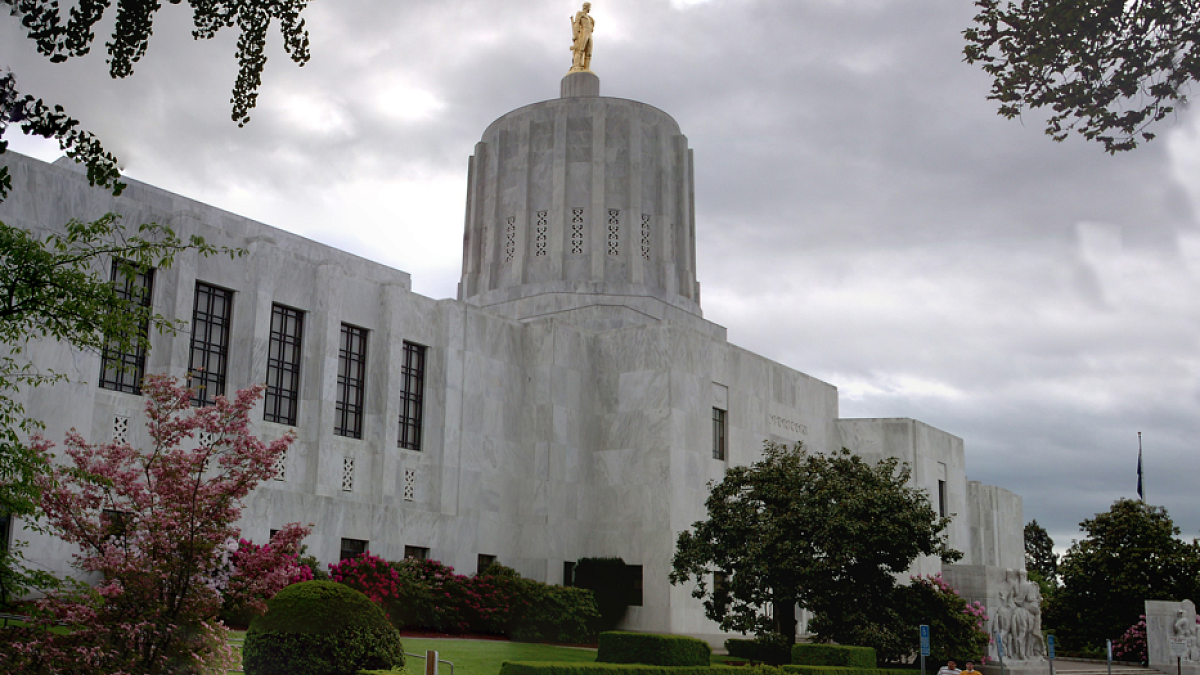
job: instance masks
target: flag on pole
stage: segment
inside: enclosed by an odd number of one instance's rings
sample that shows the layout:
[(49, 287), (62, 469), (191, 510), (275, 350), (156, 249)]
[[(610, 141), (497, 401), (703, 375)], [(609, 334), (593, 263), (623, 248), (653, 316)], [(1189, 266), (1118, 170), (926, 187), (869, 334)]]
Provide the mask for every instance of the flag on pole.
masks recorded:
[(1141, 432), (1138, 432), (1139, 446), (1139, 451), (1137, 469), (1137, 491), (1139, 499), (1144, 502), (1143, 481), (1142, 447), (1141, 440)]

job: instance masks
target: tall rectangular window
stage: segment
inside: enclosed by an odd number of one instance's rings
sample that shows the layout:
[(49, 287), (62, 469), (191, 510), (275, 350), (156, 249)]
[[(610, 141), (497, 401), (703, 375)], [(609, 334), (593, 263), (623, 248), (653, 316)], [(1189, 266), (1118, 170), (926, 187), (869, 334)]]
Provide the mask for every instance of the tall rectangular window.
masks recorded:
[(713, 413), (712, 458), (719, 460), (724, 460), (726, 456), (727, 443), (726, 442), (726, 411), (713, 407)]
[(399, 422), (398, 446), (405, 449), (420, 450), (423, 413), (423, 387), (425, 372), (426, 347), (405, 341), (403, 345), (404, 361), (402, 373), (401, 404)]
[(629, 602), (630, 606), (643, 606), (643, 567), (640, 565), (626, 565), (626, 573), (628, 576)]
[(729, 603), (730, 598), (729, 583), (729, 574), (724, 572), (715, 572), (713, 575), (713, 602), (716, 607), (720, 608), (722, 615)]
[(264, 420), (289, 425), (297, 424), (304, 311), (275, 304), (272, 309), (272, 316), (268, 350), (266, 391), (264, 401)]
[(574, 586), (574, 578), (575, 568), (577, 563), (574, 561), (564, 561), (563, 566), (563, 586), (570, 587)]
[(938, 500), (939, 516), (944, 517), (947, 515), (947, 484), (945, 480), (938, 480)]
[[(105, 347), (103, 351), (99, 387), (126, 393), (141, 394), (141, 385), (145, 368), (146, 348), (141, 345), (135, 345), (128, 351), (121, 351), (113, 347)], [(116, 295), (131, 304), (147, 308), (151, 305), (154, 272), (153, 268), (142, 271), (128, 269), (128, 263), (114, 259), (111, 277)], [(148, 317), (138, 329), (138, 333), (135, 337), (139, 339), (147, 336), (149, 326)]]
[(342, 323), (341, 328), (334, 434), (354, 438), (362, 438), (365, 390), (367, 347), (367, 330)]
[(189, 366), (189, 386), (194, 390), (192, 401), (195, 406), (211, 405), (217, 396), (224, 395), (228, 368), (228, 358), (233, 292), (201, 282), (196, 282)]

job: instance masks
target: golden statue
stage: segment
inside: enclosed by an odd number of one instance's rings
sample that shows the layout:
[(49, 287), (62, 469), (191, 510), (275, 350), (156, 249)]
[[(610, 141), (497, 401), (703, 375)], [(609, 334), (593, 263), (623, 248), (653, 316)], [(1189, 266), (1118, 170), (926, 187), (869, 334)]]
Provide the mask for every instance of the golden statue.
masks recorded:
[(573, 64), (568, 72), (590, 72), (590, 62), (592, 54), (592, 34), (594, 26), (594, 20), (590, 15), (591, 2), (584, 2), (581, 11), (577, 12), (571, 20), (573, 37), (573, 43), (570, 49), (573, 53)]

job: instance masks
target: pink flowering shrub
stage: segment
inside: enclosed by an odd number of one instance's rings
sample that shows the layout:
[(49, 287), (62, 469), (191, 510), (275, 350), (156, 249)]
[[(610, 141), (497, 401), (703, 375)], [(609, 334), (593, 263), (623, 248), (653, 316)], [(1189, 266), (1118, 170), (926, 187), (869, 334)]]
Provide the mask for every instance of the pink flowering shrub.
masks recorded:
[[(74, 431), (66, 436), (67, 465), (50, 464), (50, 443), (36, 438), (33, 445), (51, 468), (40, 480), (41, 506), (49, 531), (79, 548), (74, 567), (99, 579), (98, 586), (54, 594), (40, 601), (33, 627), (5, 629), (0, 647), (0, 672), (141, 674), (218, 672), (234, 663), (235, 656), (226, 641), (226, 629), (214, 619), (225, 598), (257, 608), (298, 573), (290, 557), (308, 530), (295, 523), (284, 528), (269, 547), (238, 549), (234, 566), (229, 565), (243, 500), (255, 486), (273, 476), (275, 459), (293, 441), (291, 434), (267, 444), (249, 434), (250, 412), (263, 391), (261, 386), (241, 391), (232, 398), (218, 397), (212, 406), (192, 408), (189, 391), (172, 377), (147, 376), (144, 387), (151, 448), (136, 449), (127, 444), (92, 445)], [(71, 630), (64, 636), (48, 630), (59, 620)]]
[(298, 555), (299, 543), (309, 530), (292, 524), (277, 532), (268, 544), (259, 545), (245, 539), (239, 539), (236, 545), (227, 546), (227, 563), (220, 568), (215, 585), (221, 593), (223, 602), (220, 616), (227, 622), (232, 620), (239, 624), (248, 624), (249, 620), (265, 611), (267, 601), (285, 586), (314, 579), (310, 568), (302, 564)]
[(1116, 659), (1125, 661), (1148, 662), (1147, 632), (1146, 619), (1145, 615), (1141, 615), (1139, 621), (1128, 628), (1122, 636), (1113, 642), (1113, 654)]
[(467, 631), (508, 635), (513, 638), (530, 641), (585, 642), (591, 638), (593, 625), (599, 617), (592, 592), (582, 589), (557, 587), (522, 578), (515, 571), (494, 563), (484, 574), (469, 577), (455, 573), (453, 568), (435, 560), (409, 559), (390, 563), (370, 552), (330, 565), (330, 578), (360, 591), (383, 608), (394, 625), (399, 628), (421, 628), (454, 633)]
[(397, 624), (455, 633), (466, 631), (470, 627), (462, 609), (466, 603), (468, 578), (454, 572), (454, 568), (435, 560), (405, 559), (390, 564), (400, 577), (401, 590), (389, 613)]
[(395, 603), (400, 598), (401, 586), (399, 573), (384, 559), (367, 552), (356, 557), (343, 560), (336, 564), (330, 564), (329, 580), (342, 583), (361, 592), (371, 600), (381, 605), (386, 613), (390, 605)]
[(960, 662), (970, 659), (983, 664), (989, 642), (986, 608), (979, 602), (968, 602), (939, 575), (913, 576), (909, 585), (899, 589), (903, 616), (913, 625), (928, 624), (932, 634), (939, 636), (931, 645), (931, 657), (934, 663), (954, 659)]

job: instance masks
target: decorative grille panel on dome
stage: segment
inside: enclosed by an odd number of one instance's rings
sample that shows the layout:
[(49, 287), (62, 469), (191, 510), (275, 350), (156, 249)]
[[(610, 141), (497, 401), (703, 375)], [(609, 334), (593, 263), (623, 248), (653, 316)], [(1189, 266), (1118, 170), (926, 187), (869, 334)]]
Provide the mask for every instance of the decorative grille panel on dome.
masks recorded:
[(619, 234), (619, 221), (620, 211), (617, 209), (608, 209), (609, 216), (608, 223), (608, 255), (613, 256), (620, 256), (619, 243), (620, 239)]

